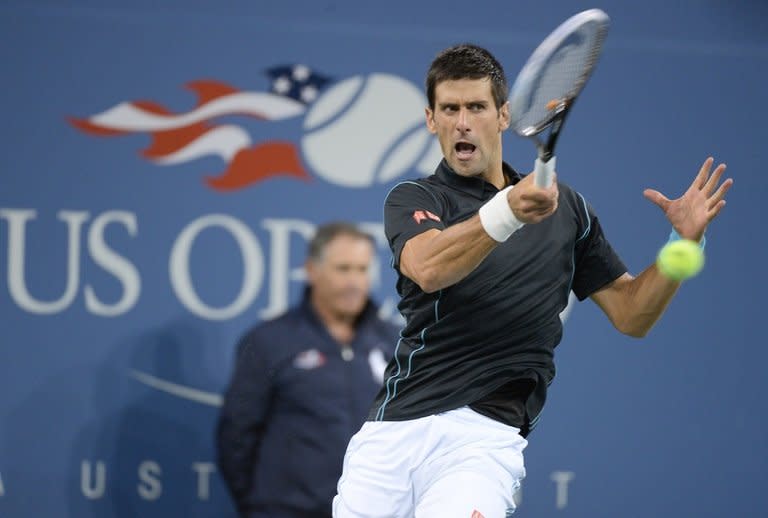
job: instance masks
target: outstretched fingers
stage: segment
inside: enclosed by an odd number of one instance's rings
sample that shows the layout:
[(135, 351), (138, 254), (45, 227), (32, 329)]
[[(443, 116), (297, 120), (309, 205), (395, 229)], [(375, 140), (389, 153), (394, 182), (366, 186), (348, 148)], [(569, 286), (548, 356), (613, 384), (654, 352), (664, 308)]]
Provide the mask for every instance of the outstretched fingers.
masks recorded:
[(717, 215), (722, 208), (726, 203), (724, 199), (725, 195), (731, 187), (734, 181), (730, 178), (722, 183), (714, 194), (709, 197), (708, 202), (708, 211), (713, 212), (712, 218)]
[(708, 221), (710, 222), (719, 214), (722, 209), (726, 205), (726, 201), (725, 200), (721, 200), (710, 210), (709, 215)]
[(660, 208), (665, 212), (671, 202), (668, 198), (658, 191), (653, 189), (645, 189), (643, 192), (644, 197), (656, 205)]
[(714, 171), (703, 186), (702, 190), (706, 195), (710, 195), (717, 187), (724, 172), (726, 168), (726, 165), (721, 163)]
[(708, 157), (704, 162), (701, 167), (691, 186), (692, 188), (696, 188), (698, 190), (702, 190), (705, 186), (709, 177), (709, 172), (711, 168), (714, 161), (713, 157)]

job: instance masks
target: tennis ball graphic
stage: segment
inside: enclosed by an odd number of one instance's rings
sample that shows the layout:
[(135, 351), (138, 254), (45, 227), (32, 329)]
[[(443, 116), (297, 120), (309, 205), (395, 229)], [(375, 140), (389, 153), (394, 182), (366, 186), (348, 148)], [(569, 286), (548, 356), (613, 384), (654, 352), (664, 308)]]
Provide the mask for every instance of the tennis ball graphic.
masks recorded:
[(426, 174), (432, 173), (442, 157), (437, 140), (427, 131), (424, 122), (425, 95), (411, 83), (397, 76), (376, 73), (366, 76), (355, 76), (339, 82), (322, 94), (309, 109), (303, 122), (304, 134), (301, 143), (304, 159), (309, 167), (319, 176), (332, 183), (345, 187), (367, 187), (392, 180), (402, 175), (415, 172)]

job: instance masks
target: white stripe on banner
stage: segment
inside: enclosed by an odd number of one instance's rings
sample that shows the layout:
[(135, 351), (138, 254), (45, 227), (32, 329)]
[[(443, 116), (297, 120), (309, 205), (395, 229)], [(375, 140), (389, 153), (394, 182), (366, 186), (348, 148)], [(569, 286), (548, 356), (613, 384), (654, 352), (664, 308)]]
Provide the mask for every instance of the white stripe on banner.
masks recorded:
[(130, 372), (131, 376), (140, 382), (150, 387), (170, 394), (175, 396), (202, 404), (218, 407), (222, 406), (223, 402), (222, 396), (216, 393), (212, 393), (189, 387), (164, 380), (140, 371), (132, 370)]

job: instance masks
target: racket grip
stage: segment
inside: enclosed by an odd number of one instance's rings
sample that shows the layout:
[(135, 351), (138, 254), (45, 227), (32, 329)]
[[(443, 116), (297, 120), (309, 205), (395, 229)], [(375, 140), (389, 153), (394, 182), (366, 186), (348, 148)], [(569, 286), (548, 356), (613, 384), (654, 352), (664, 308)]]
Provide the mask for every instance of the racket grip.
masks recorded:
[(547, 162), (544, 162), (538, 157), (535, 162), (534, 173), (534, 180), (537, 186), (544, 188), (550, 187), (555, 169), (556, 157), (552, 156)]

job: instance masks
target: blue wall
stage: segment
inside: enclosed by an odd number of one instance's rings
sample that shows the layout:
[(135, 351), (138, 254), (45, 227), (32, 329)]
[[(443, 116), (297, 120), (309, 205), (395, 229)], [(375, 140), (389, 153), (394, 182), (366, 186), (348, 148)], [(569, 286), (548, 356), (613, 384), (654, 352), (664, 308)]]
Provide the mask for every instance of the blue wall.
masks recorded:
[[(564, 18), (586, 7), (603, 7), (613, 20), (604, 56), (565, 128), (558, 150), (559, 179), (576, 187), (596, 207), (608, 235), (634, 273), (650, 263), (669, 232), (663, 215), (641, 196), (646, 186), (679, 196), (707, 155), (726, 162), (736, 182), (724, 211), (708, 232), (707, 266), (700, 276), (685, 284), (657, 327), (642, 341), (619, 336), (592, 302), (572, 307), (557, 358), (559, 370), (546, 410), (527, 451), (528, 475), (519, 512), (520, 517), (767, 516), (768, 455), (765, 364), (768, 360), (763, 324), (766, 261), (765, 80), (768, 73), (768, 7), (764, 2), (477, 1), (473, 2), (266, 2), (138, 1), (122, 3), (78, 0), (69, 3), (4, 1), (0, 6), (1, 132), (0, 151), (0, 516), (235, 516), (215, 468), (212, 435), (220, 395), (229, 376), (235, 339), (246, 327), (298, 300), (306, 235), (318, 221), (353, 218), (381, 236), (381, 201), (397, 178), (420, 175), (434, 168), (434, 147), (422, 128), (421, 83), (434, 53), (451, 44), (469, 40), (488, 47), (502, 60), (511, 79), (538, 42)], [(272, 94), (266, 69), (299, 63), (326, 79), (307, 105)], [(267, 157), (276, 163), (259, 182), (237, 176), (227, 191), (205, 181), (241, 164), (264, 163)], [(528, 171), (536, 154), (531, 144), (509, 133), (505, 138), (505, 160)], [(382, 241), (376, 296), (391, 313), (395, 299), (387, 249)], [(186, 84), (206, 80), (205, 99), (199, 100)], [(132, 116), (106, 110), (135, 101)]]

